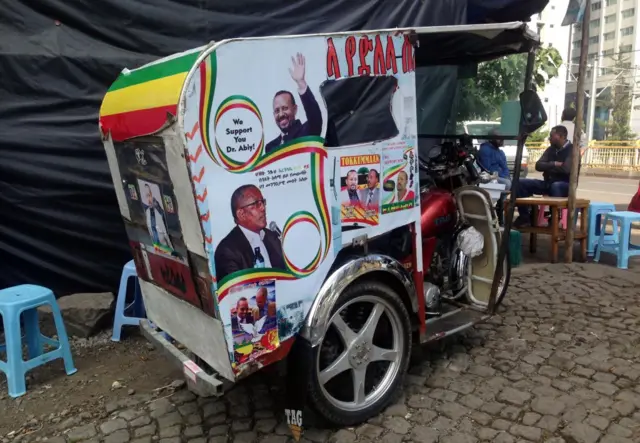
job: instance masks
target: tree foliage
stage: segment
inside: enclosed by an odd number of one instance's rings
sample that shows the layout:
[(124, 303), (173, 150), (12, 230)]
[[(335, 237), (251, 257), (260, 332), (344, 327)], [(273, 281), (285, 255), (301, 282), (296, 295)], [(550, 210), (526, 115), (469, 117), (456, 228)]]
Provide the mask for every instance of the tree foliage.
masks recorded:
[[(474, 120), (493, 120), (500, 116), (501, 104), (506, 101), (516, 100), (523, 89), (527, 60), (527, 54), (519, 54), (504, 57), (488, 62), (479, 64), (477, 76), (460, 82), (458, 93), (457, 121)], [(563, 62), (558, 50), (550, 46), (537, 50), (534, 68), (533, 82), (538, 90), (543, 90), (550, 80), (558, 76), (560, 67)]]

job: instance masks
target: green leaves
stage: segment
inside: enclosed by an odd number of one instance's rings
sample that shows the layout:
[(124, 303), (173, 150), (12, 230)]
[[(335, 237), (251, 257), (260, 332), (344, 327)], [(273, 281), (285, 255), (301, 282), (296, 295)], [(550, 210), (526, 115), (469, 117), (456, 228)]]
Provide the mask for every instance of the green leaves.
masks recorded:
[[(478, 67), (478, 73), (477, 77), (460, 81), (457, 98), (457, 121), (474, 120), (492, 120), (500, 117), (500, 109), (503, 102), (517, 99), (519, 94), (523, 90), (527, 59), (527, 54), (517, 54), (483, 63)], [(539, 48), (536, 57), (533, 80), (537, 90), (543, 90), (550, 80), (558, 76), (560, 67), (563, 62), (559, 52), (553, 47)]]

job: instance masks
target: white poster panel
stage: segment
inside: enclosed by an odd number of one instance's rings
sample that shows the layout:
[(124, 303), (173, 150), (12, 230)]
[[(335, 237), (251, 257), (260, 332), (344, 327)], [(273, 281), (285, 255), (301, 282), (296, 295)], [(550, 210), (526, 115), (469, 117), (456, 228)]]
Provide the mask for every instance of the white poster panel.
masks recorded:
[[(209, 257), (210, 270), (215, 279), (218, 312), (224, 324), (234, 369), (271, 352), (298, 332), (339, 250), (351, 243), (351, 237), (365, 233), (371, 237), (419, 220), (417, 197), (416, 153), (414, 100), (413, 52), (403, 36), (382, 35), (358, 41), (372, 42), (372, 49), (352, 57), (352, 67), (335, 45), (352, 45), (351, 40), (314, 37), (235, 40), (221, 44), (200, 65), (186, 86), (183, 120), (194, 186)], [(365, 140), (366, 126), (353, 126), (362, 130), (338, 132), (338, 136), (355, 143), (332, 145), (327, 144), (327, 128), (339, 119), (344, 94), (334, 94), (348, 81), (350, 69), (354, 70), (353, 78), (363, 78), (364, 98), (370, 100), (376, 96), (365, 91), (374, 87), (387, 102), (388, 117), (381, 116), (385, 139)], [(394, 181), (394, 193), (402, 195), (401, 205), (391, 202), (385, 212), (384, 166), (398, 160), (390, 168), (401, 164), (410, 180)], [(360, 107), (350, 114), (367, 117), (367, 107)], [(389, 44), (374, 56), (374, 42)], [(378, 55), (384, 54), (384, 73)], [(361, 121), (377, 124), (362, 117)]]

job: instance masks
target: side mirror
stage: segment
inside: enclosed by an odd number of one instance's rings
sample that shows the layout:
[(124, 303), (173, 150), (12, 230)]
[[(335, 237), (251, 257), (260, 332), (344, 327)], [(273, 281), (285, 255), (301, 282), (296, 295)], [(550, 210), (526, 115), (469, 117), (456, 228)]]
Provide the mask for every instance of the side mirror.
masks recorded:
[(531, 90), (525, 90), (520, 94), (521, 124), (521, 128), (526, 134), (530, 134), (534, 132), (545, 124), (547, 120), (547, 115), (543, 105), (539, 97), (535, 91)]

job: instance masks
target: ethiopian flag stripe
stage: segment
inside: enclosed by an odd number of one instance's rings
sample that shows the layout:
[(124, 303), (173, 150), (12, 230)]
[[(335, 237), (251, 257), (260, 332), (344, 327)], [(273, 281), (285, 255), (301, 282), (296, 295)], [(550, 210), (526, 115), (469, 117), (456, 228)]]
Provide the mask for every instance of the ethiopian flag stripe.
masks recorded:
[(159, 60), (130, 71), (123, 71), (107, 92), (100, 110), (100, 124), (103, 132), (110, 132), (114, 141), (120, 141), (139, 136), (152, 134), (161, 129), (167, 121), (168, 114), (176, 115), (179, 98), (184, 82), (189, 71), (204, 48), (202, 47)]
[(124, 88), (108, 92), (102, 104), (101, 111), (101, 115), (105, 116), (139, 110), (156, 108), (173, 104), (177, 104), (182, 86), (186, 77), (187, 72), (182, 73), (137, 84)]

